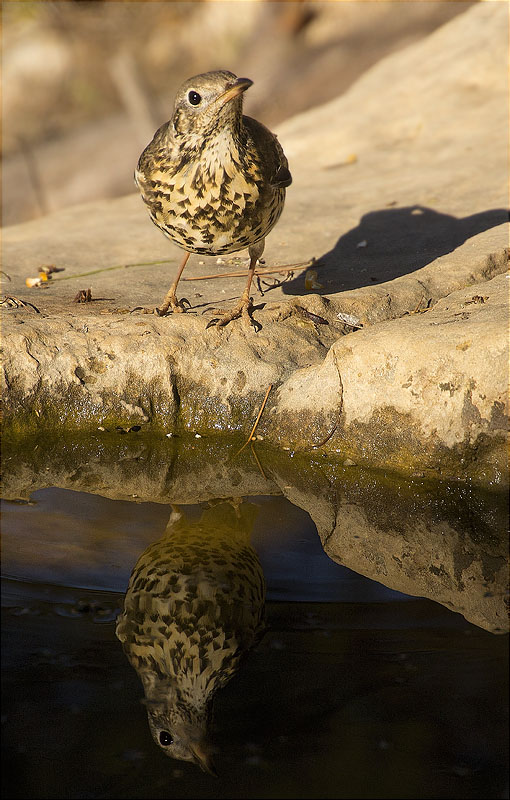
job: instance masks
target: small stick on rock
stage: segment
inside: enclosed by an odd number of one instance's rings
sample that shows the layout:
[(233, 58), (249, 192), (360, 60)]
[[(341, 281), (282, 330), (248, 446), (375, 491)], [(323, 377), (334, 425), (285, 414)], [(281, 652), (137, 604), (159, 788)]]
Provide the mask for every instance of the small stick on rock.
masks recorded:
[[(283, 274), (291, 272), (298, 269), (307, 269), (312, 265), (317, 266), (321, 265), (313, 259), (309, 261), (285, 266), (276, 266), (269, 268), (259, 268), (255, 270), (254, 277), (273, 274)], [(180, 280), (187, 281), (202, 280), (232, 277), (246, 277), (246, 270), (239, 270), (237, 271), (227, 272), (196, 276), (184, 277)]]
[(261, 472), (262, 476), (264, 480), (267, 480), (267, 477), (264, 471), (259, 459), (258, 458), (255, 450), (252, 443), (251, 445), (250, 443), (250, 448), (260, 472)]
[(244, 449), (251, 441), (258, 424), (266, 403), (270, 392), (272, 388), (272, 384), (270, 384), (267, 390), (263, 401), (252, 429), (247, 440), (243, 446), (235, 453), (234, 457), (240, 454)]

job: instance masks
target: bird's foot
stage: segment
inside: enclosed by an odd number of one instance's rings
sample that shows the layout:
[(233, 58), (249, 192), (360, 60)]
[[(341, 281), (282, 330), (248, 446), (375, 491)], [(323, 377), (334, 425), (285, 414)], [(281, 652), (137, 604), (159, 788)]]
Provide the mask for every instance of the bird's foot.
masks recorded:
[(170, 313), (183, 313), (189, 308), (191, 308), (191, 304), (185, 297), (178, 301), (175, 296), (168, 301), (166, 297), (165, 300), (161, 307), (148, 307), (138, 306), (130, 310), (130, 313), (140, 311), (144, 314), (154, 314), (160, 316), (165, 316)]
[(221, 318), (216, 317), (210, 320), (206, 325), (206, 329), (213, 326), (220, 327), (224, 327), (234, 320), (241, 318), (255, 329), (256, 333), (263, 327), (252, 317), (253, 307), (252, 298), (243, 296), (239, 304), (230, 310), (226, 311), (218, 309), (213, 309), (214, 312), (222, 315)]
[(177, 299), (175, 295), (171, 295), (166, 297), (161, 307), (155, 309), (155, 313), (159, 316), (165, 316), (169, 313), (181, 313), (186, 312), (187, 308), (191, 308), (191, 303), (185, 298)]

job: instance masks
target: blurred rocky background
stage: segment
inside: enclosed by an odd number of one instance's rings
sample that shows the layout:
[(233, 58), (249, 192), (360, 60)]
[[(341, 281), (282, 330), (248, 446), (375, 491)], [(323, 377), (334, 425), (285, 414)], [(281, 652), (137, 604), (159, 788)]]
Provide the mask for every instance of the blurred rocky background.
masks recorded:
[(21, 2), (3, 1), (3, 134), (2, 138), (3, 226), (22, 222), (66, 206), (99, 198), (113, 197), (134, 191), (132, 176), (137, 157), (157, 127), (170, 117), (176, 88), (192, 74), (224, 67), (255, 81), (245, 101), (245, 111), (273, 127), (292, 115), (332, 99), (346, 90), (362, 72), (386, 55), (422, 37), (474, 4), (460, 0), (445, 2), (347, 0), (343, 2), (268, 2), (256, 0), (185, 2), (109, 2), (105, 1)]

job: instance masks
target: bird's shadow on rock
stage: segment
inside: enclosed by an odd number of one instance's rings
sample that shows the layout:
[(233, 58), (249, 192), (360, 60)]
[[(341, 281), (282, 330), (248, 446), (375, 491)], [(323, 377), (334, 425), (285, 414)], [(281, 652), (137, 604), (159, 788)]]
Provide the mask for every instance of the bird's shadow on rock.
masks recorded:
[[(328, 294), (385, 282), (418, 270), (441, 256), (453, 251), (473, 236), (508, 221), (509, 209), (492, 209), (462, 218), (458, 218), (419, 205), (396, 208), (388, 208), (368, 213), (362, 217), (358, 225), (340, 236), (335, 246), (316, 260), (320, 263), (317, 279), (322, 288), (315, 290), (318, 294)], [(287, 294), (305, 294), (304, 273), (282, 285), (281, 290)]]

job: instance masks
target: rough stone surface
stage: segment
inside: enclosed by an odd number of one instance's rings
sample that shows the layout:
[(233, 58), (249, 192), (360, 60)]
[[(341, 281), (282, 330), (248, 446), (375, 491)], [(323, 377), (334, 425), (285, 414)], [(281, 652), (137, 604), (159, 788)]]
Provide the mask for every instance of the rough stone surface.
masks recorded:
[(357, 486), (345, 482), (337, 496), (323, 496), (322, 504), (308, 491), (294, 487), (289, 493), (291, 501), (307, 510), (317, 526), (325, 552), (336, 562), (398, 591), (430, 598), (460, 613), (473, 623), (496, 633), (508, 632), (508, 604), (506, 598), (508, 563), (503, 521), (501, 537), (494, 539), (492, 525), (494, 521), (484, 520), (485, 524), (466, 519), (440, 519), (436, 506), (425, 493), (386, 487), (385, 491), (375, 483), (357, 476)]
[(336, 410), (336, 426), (328, 446), (339, 445), (354, 458), (383, 468), (389, 458), (401, 466), (430, 468), (455, 474), (455, 465), (459, 460), (467, 471), (474, 470), (479, 478), (498, 482), (505, 479), (508, 375), (507, 301), (508, 297), (508, 277), (503, 275), (492, 280), (450, 294), (430, 310), (372, 326), (338, 339), (321, 365), (295, 371), (279, 389), (276, 409), (269, 431), (287, 445), (301, 445), (307, 430), (303, 415), (314, 409), (317, 416), (326, 405), (331, 417)]
[[(507, 384), (506, 322), (508, 243), (506, 203), (507, 150), (506, 39), (507, 8), (498, 4), (475, 5), (424, 40), (379, 62), (339, 99), (287, 122), (279, 133), (295, 175), (284, 215), (268, 242), (266, 265), (301, 262), (313, 255), (319, 258), (316, 289), (306, 291), (303, 272), (265, 293), (255, 316), (263, 327), (258, 333), (237, 321), (223, 330), (205, 329), (204, 307), (232, 304), (243, 288), (244, 278), (213, 278), (181, 284), (196, 312), (163, 319), (126, 312), (136, 306), (155, 306), (163, 297), (180, 256), (150, 223), (137, 196), (66, 209), (43, 219), (4, 230), (4, 291), (38, 306), (7, 310), (3, 315), (5, 412), (7, 431), (141, 424), (159, 431), (249, 431), (269, 384), (273, 387), (258, 429), (269, 441), (298, 449), (320, 448), (365, 463), (405, 470), (425, 469), (496, 484), (506, 480), (506, 459), (503, 449)], [(27, 291), (23, 282), (47, 262), (63, 268), (45, 289)], [(194, 258), (186, 270), (187, 277), (232, 270), (232, 264)], [(82, 306), (71, 302), (78, 289), (91, 287), (94, 302)]]

